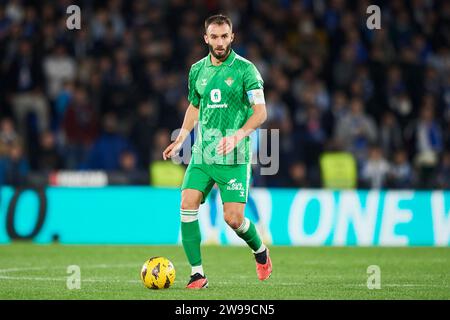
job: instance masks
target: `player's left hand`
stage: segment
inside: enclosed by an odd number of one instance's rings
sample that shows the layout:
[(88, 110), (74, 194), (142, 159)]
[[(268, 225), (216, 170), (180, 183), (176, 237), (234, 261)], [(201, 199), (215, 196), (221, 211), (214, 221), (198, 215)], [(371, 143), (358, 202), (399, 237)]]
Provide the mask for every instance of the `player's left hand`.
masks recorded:
[(238, 138), (235, 134), (231, 136), (223, 137), (219, 142), (216, 149), (216, 153), (220, 155), (225, 155), (232, 151), (236, 146), (238, 143)]

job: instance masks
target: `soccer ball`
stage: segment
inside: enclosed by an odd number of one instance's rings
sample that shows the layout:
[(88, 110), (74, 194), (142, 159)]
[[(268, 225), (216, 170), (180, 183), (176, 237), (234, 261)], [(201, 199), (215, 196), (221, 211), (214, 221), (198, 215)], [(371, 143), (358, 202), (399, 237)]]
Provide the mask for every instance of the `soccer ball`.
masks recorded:
[(144, 263), (141, 272), (141, 279), (146, 287), (150, 289), (163, 289), (168, 288), (174, 283), (175, 277), (175, 269), (171, 261), (166, 258), (162, 257), (152, 257)]

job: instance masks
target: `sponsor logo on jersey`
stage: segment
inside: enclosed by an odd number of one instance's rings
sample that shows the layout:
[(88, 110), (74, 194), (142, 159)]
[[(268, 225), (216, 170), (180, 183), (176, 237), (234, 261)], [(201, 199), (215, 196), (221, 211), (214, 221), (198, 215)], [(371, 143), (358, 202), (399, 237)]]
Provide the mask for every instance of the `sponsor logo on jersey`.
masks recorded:
[(224, 103), (220, 104), (215, 104), (217, 103), (219, 103), (221, 100), (221, 90), (219, 89), (212, 89), (210, 93), (210, 99), (214, 104), (207, 104), (207, 108), (214, 108), (212, 109), (219, 108), (228, 108), (228, 104)]
[(228, 104), (224, 103), (226, 104), (207, 104), (207, 108), (218, 109), (224, 108), (228, 108)]
[(227, 190), (234, 191), (241, 191), (242, 197), (244, 191), (243, 184), (240, 182), (235, 182), (238, 180), (234, 178), (233, 179), (229, 179), (231, 180), (227, 183)]
[(211, 90), (210, 94), (210, 98), (212, 102), (217, 103), (221, 101), (221, 90), (219, 89), (214, 89), (212, 90)]

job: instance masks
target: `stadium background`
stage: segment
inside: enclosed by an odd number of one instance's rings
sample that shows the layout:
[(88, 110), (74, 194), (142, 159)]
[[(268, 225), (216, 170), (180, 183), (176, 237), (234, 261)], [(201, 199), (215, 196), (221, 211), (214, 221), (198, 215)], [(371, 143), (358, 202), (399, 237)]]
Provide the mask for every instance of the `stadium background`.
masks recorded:
[[(275, 175), (260, 175), (260, 163), (253, 166), (253, 187), (246, 213), (254, 219), (267, 242), (277, 244), (449, 245), (448, 219), (450, 172), (450, 73), (449, 28), (450, 4), (446, 1), (269, 1), (195, 1), (189, 4), (183, 1), (31, 1), (14, 0), (0, 2), (1, 68), (0, 185), (4, 185), (0, 210), (5, 225), (0, 235), (2, 243), (17, 238), (31, 238), (38, 242), (60, 241), (70, 243), (179, 243), (178, 220), (179, 187), (185, 166), (161, 161), (162, 151), (170, 142), (172, 132), (180, 126), (187, 106), (187, 75), (190, 65), (208, 53), (202, 39), (204, 18), (214, 12), (224, 12), (232, 18), (236, 35), (233, 50), (255, 63), (264, 78), (268, 115), (264, 129), (279, 129), (279, 172)], [(222, 222), (220, 197), (214, 192), (202, 210), (205, 243), (239, 243)], [(67, 7), (75, 3), (81, 7), (81, 30), (69, 30), (66, 25)], [(381, 29), (369, 30), (366, 25), (370, 3), (381, 6)], [(144, 226), (165, 224), (166, 228), (149, 234)], [(145, 228), (138, 232), (136, 220)], [(80, 225), (69, 223), (74, 218)]]
[[(450, 181), (450, 78), (449, 23), (450, 5), (447, 1), (311, 1), (192, 1), (86, 1), (76, 2), (81, 8), (82, 30), (68, 30), (66, 9), (72, 1), (2, 1), (0, 6), (1, 74), (0, 182), (15, 186), (31, 183), (53, 182), (45, 175), (56, 170), (98, 170), (118, 173), (123, 178), (112, 178), (113, 183), (149, 185), (149, 165), (161, 161), (161, 152), (170, 141), (170, 133), (180, 126), (187, 104), (187, 73), (191, 64), (208, 53), (202, 39), (204, 18), (211, 12), (224, 12), (231, 16), (236, 34), (235, 51), (254, 62), (265, 80), (268, 119), (264, 128), (280, 128), (280, 172), (273, 176), (256, 177), (253, 185), (264, 187), (320, 187), (325, 185), (321, 175), (320, 155), (330, 150), (341, 150), (351, 153), (357, 164), (357, 186), (365, 188), (448, 188)], [(366, 8), (371, 4), (379, 4), (382, 9), (381, 30), (368, 30)]]

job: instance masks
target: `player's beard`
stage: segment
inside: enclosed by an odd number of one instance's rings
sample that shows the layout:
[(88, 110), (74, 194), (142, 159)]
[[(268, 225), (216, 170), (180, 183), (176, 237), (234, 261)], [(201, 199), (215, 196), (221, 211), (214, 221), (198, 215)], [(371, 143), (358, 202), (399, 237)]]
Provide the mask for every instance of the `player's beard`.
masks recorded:
[(217, 59), (221, 61), (224, 61), (228, 56), (231, 50), (231, 42), (225, 49), (223, 53), (221, 54), (217, 54), (212, 46), (208, 44), (209, 50), (211, 54), (212, 55)]

